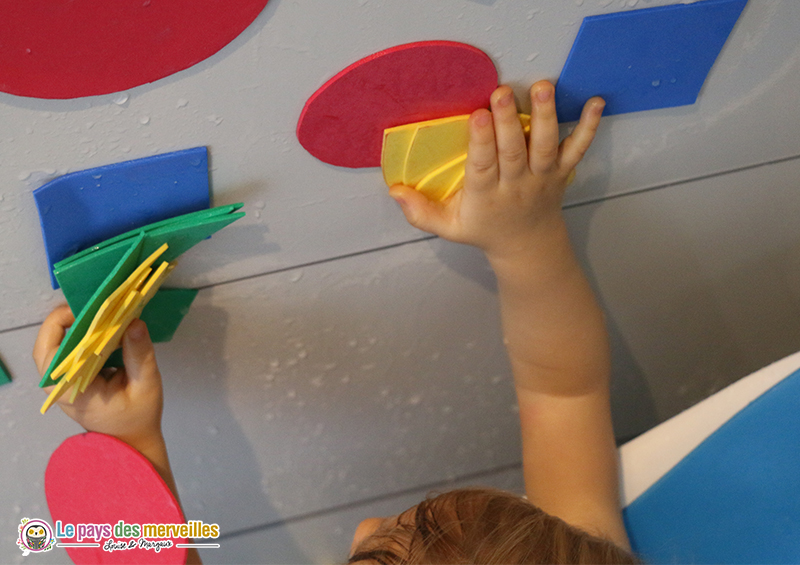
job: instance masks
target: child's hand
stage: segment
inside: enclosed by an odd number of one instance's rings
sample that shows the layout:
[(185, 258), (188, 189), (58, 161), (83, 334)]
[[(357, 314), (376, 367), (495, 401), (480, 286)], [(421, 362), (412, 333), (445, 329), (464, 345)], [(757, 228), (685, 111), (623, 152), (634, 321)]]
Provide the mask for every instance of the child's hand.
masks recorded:
[[(73, 404), (67, 403), (68, 394), (63, 395), (58, 403), (64, 412), (88, 431), (100, 432), (119, 438), (144, 453), (152, 450), (154, 446), (163, 444), (161, 429), (161, 420), (163, 401), (161, 378), (156, 362), (154, 350), (145, 323), (136, 319), (129, 327), (123, 338), (123, 355), (125, 368), (117, 370), (109, 380), (97, 377), (83, 394), (79, 394)], [(39, 332), (33, 351), (33, 357), (41, 376), (46, 371), (74, 318), (69, 308), (65, 305), (55, 309), (44, 322)]]
[(555, 107), (553, 85), (542, 80), (531, 87), (532, 112), (530, 141), (527, 145), (517, 113), (512, 90), (506, 86), (499, 87), (491, 97), (491, 113), (484, 109), (474, 112), (470, 119), (470, 136), (464, 188), (443, 203), (430, 201), (420, 193), (408, 187), (394, 186), (389, 194), (399, 202), (409, 222), (416, 227), (456, 242), (472, 244), (484, 250), (490, 259), (512, 256), (518, 251), (530, 247), (531, 239), (537, 231), (560, 219), (562, 200), (569, 176), (590, 146), (598, 126), (604, 105), (603, 99), (593, 98), (587, 102), (581, 120), (571, 135), (559, 145), (559, 131)]

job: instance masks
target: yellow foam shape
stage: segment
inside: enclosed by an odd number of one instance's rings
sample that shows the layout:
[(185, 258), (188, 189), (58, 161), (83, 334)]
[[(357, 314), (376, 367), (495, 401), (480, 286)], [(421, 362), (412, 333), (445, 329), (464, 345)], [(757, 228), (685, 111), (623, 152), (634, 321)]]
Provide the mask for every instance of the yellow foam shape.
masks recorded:
[(384, 132), (381, 161), (384, 179), (388, 187), (404, 183), (404, 173), (407, 154), (416, 133), (416, 124), (409, 124), (392, 128), (388, 128)]
[(465, 153), (469, 142), (469, 128), (468, 123), (469, 115), (461, 115), (418, 123), (416, 133), (408, 149), (403, 177), (405, 185), (415, 187), (429, 173)]
[[(382, 154), (382, 170), (388, 187), (400, 183), (418, 189), (431, 199), (442, 200), (453, 194), (463, 186), (464, 168), (469, 140), (469, 115), (460, 115), (404, 125), (386, 129), (384, 133), (384, 142)], [(525, 134), (530, 133), (530, 115), (518, 114)]]
[(40, 409), (40, 413), (43, 414), (51, 407), (53, 403), (57, 401), (64, 392), (71, 386), (66, 379), (62, 379), (59, 383), (57, 383), (44, 403)]
[(433, 200), (443, 201), (456, 190), (456, 187), (460, 188), (459, 182), (463, 182), (465, 171), (466, 152), (460, 156), (437, 169), (432, 171), (417, 184), (416, 189), (430, 199)]

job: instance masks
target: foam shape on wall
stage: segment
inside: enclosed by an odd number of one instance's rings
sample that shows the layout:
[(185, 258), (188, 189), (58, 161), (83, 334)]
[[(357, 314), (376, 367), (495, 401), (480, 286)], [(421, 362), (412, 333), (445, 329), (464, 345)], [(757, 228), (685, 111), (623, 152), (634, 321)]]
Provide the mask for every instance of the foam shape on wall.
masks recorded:
[[(90, 432), (67, 438), (51, 455), (44, 475), (44, 486), (48, 506), (52, 519), (63, 524), (109, 524), (113, 527), (122, 521), (126, 524), (183, 524), (185, 520), (179, 504), (167, 485), (150, 462), (135, 449), (122, 441), (107, 435)], [(172, 564), (185, 563), (188, 549), (175, 546), (158, 551), (137, 548), (111, 552), (103, 551), (102, 546), (109, 537), (103, 537), (99, 547), (66, 548), (69, 556), (75, 564), (102, 563), (135, 563)], [(186, 538), (164, 536), (175, 544), (188, 543)], [(61, 543), (77, 543), (77, 538), (59, 538)], [(127, 542), (132, 538), (115, 537), (112, 530), (112, 538)], [(95, 542), (90, 538), (82, 542)]]
[(297, 136), (302, 146), (318, 159), (333, 165), (355, 168), (380, 166), (383, 131), (398, 125), (469, 113), (479, 108), (488, 107), (490, 95), (497, 86), (497, 72), (490, 58), (482, 51), (466, 44), (447, 41), (426, 41), (397, 46), (374, 54), (349, 66), (329, 80), (308, 99), (298, 121)]
[(2, 358), (0, 358), (0, 386), (12, 382), (11, 376), (9, 371), (3, 362)]
[(694, 104), (707, 77), (748, 0), (704, 0), (687, 4), (678, 4), (588, 17), (584, 19), (556, 87), (556, 104), (560, 122), (578, 121), (585, 102), (593, 96), (602, 96), (606, 102), (604, 115), (609, 115)]
[(53, 99), (66, 99), (118, 92), (154, 81), (188, 68), (216, 53), (235, 38), (253, 22), (267, 4), (267, 0), (172, 0), (165, 2), (146, 0), (81, 0), (51, 0), (43, 3), (0, 0), (0, 35), (3, 39), (3, 48), (0, 52), (0, 91), (20, 96)]
[(86, 248), (124, 232), (175, 216), (210, 208), (207, 148), (197, 147), (70, 173), (53, 180), (33, 192), (39, 215), (53, 288), (58, 288), (58, 283), (52, 272), (54, 264)]
[(192, 303), (198, 294), (198, 290), (194, 289), (166, 288), (162, 287), (145, 307), (140, 317), (147, 325), (151, 339), (154, 343), (167, 342), (172, 339), (182, 320), (188, 312)]
[[(61, 271), (57, 270), (63, 281), (70, 280), (64, 287), (72, 289), (80, 289), (81, 295), (77, 298), (73, 296), (73, 303), (77, 304), (90, 294), (81, 310), (73, 309), (76, 319), (67, 334), (41, 382), (40, 387), (56, 384), (50, 377), (50, 372), (61, 363), (79, 343), (90, 327), (101, 306), (109, 297), (135, 270), (142, 261), (166, 243), (168, 248), (160, 259), (171, 263), (181, 254), (213, 233), (244, 216), (243, 212), (235, 213), (243, 204), (235, 204), (193, 214), (158, 223), (155, 229), (144, 228), (108, 246), (100, 245), (95, 253), (82, 254), (77, 260), (68, 260)], [(94, 254), (99, 257), (95, 263)]]
[(796, 371), (759, 397), (723, 425), (624, 510), (625, 523), (633, 546), (650, 563), (797, 563), (800, 557), (800, 449), (800, 371)]
[[(243, 213), (233, 214), (243, 205), (235, 204), (200, 211), (162, 221), (122, 234), (57, 263), (54, 267), (54, 273), (61, 287), (68, 304), (74, 313), (81, 311), (108, 275), (116, 266), (128, 250), (132, 241), (136, 239), (143, 231), (148, 235), (147, 249), (151, 252), (164, 243), (171, 244), (165, 260), (170, 262), (211, 233), (219, 230), (241, 217)], [(142, 319), (149, 325), (151, 320), (149, 308), (143, 315)], [(154, 340), (161, 337), (157, 334), (153, 336)]]
[[(381, 161), (381, 165), (387, 185), (403, 184), (416, 189), (432, 200), (441, 201), (453, 194), (463, 186), (466, 158), (469, 141), (469, 115), (461, 115), (408, 124), (386, 129), (384, 133)], [(530, 115), (518, 114), (525, 134), (530, 133)]]

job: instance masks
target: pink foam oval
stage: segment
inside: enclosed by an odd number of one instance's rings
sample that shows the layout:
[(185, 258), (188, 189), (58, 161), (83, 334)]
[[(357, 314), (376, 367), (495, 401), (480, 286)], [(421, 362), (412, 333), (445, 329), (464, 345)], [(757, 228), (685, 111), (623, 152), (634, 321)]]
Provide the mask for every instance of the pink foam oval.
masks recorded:
[(155, 81), (189, 67), (216, 53), (248, 27), (264, 8), (268, 0), (105, 0), (50, 0), (43, 2), (0, 0), (0, 91), (20, 96), (53, 99), (66, 99), (117, 92)]
[(332, 78), (311, 96), (304, 107), (297, 126), (297, 137), (304, 148), (320, 160), (333, 165), (355, 168), (380, 166), (383, 129), (403, 124), (468, 113), (489, 105), (490, 95), (497, 86), (497, 72), (490, 58), (479, 49), (460, 43), (445, 41), (426, 41), (397, 46), (374, 54), (351, 65)]
[[(48, 506), (53, 520), (68, 524), (109, 524), (113, 528), (121, 519), (126, 524), (180, 524), (185, 522), (179, 505), (166, 484), (148, 460), (137, 451), (122, 441), (107, 435), (89, 432), (67, 438), (52, 455), (45, 472), (45, 490)], [(104, 563), (185, 563), (188, 549), (174, 547), (157, 551), (137, 548), (127, 550), (103, 551), (104, 539), (99, 548), (75, 547), (65, 549), (75, 564)], [(78, 543), (76, 538), (59, 538), (59, 543)], [(186, 543), (186, 539), (170, 538), (175, 543)], [(91, 538), (81, 542), (95, 542)]]

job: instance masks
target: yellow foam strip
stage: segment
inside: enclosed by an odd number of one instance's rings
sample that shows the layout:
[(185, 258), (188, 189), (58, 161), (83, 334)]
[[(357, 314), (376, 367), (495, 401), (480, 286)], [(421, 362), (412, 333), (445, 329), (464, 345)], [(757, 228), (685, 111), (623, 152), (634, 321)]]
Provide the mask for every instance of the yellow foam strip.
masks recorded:
[(85, 392), (88, 387), (102, 368), (103, 363), (101, 358), (93, 353), (89, 361), (89, 367), (86, 372), (83, 380), (80, 384), (80, 391), (81, 393)]
[(383, 176), (388, 187), (404, 183), (404, 173), (407, 154), (417, 130), (415, 123), (410, 126), (406, 125), (386, 129), (384, 133), (381, 159)]
[(466, 152), (441, 167), (432, 171), (417, 184), (416, 189), (432, 200), (437, 200), (441, 201), (447, 198), (459, 179), (463, 179), (465, 170)]
[(440, 167), (466, 152), (469, 140), (468, 115), (457, 116), (423, 122), (417, 125), (417, 132), (409, 147), (404, 170), (404, 184), (415, 187), (429, 172)]
[(62, 379), (59, 383), (57, 383), (40, 409), (40, 413), (43, 414), (54, 404), (67, 389), (71, 386), (66, 379)]

